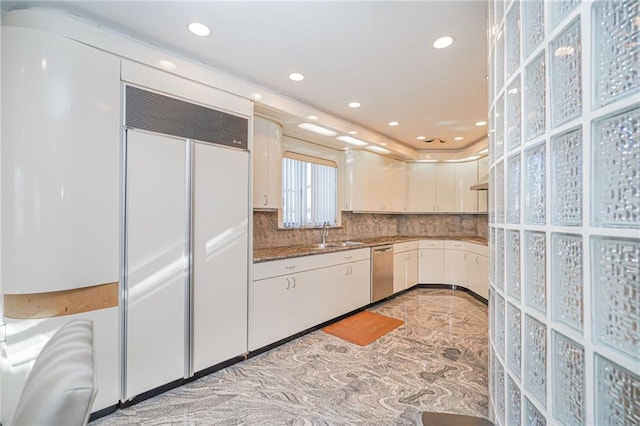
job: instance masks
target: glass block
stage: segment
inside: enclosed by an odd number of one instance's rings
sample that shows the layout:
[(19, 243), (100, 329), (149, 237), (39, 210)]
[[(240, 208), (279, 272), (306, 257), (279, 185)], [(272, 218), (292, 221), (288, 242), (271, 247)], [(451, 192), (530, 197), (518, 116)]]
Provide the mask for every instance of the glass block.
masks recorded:
[(546, 204), (545, 200), (546, 182), (546, 163), (545, 144), (543, 143), (525, 151), (525, 215), (526, 223), (533, 224), (540, 224), (544, 225), (546, 220)]
[(550, 32), (565, 18), (573, 11), (580, 2), (580, 0), (555, 0), (548, 3), (549, 11), (549, 20)]
[(496, 287), (501, 290), (504, 290), (504, 284), (505, 262), (504, 258), (505, 254), (504, 249), (504, 229), (496, 229), (496, 238), (495, 242), (496, 252)]
[(554, 417), (559, 420), (565, 425), (574, 425), (579, 426), (584, 424), (585, 420), (585, 360), (584, 349), (572, 340), (555, 331), (553, 331), (553, 365), (552, 375), (553, 379)]
[(593, 21), (594, 43), (593, 47), (594, 89), (594, 105), (603, 106), (640, 90), (640, 36), (640, 26), (637, 21), (640, 14), (640, 3), (636, 0), (619, 1), (599, 1), (593, 3)]
[(520, 300), (520, 291), (521, 287), (520, 282), (521, 278), (520, 269), (520, 232), (516, 230), (507, 230), (505, 243), (507, 259), (506, 262), (506, 280), (507, 294), (515, 299)]
[(545, 93), (546, 89), (545, 80), (545, 71), (544, 50), (525, 67), (524, 96), (524, 120), (526, 124), (525, 129), (526, 139), (530, 140), (544, 133), (545, 129)]
[(525, 425), (530, 426), (546, 426), (546, 419), (535, 406), (534, 404), (525, 397), (525, 402), (526, 418)]
[(544, 232), (525, 231), (524, 275), (525, 295), (525, 304), (535, 308), (546, 313), (546, 241)]
[(506, 425), (520, 425), (521, 417), (521, 393), (519, 388), (515, 382), (508, 376), (507, 383), (507, 414)]
[(551, 126), (556, 127), (582, 114), (582, 106), (581, 41), (580, 31), (581, 31), (579, 16), (550, 43), (550, 74), (551, 96), (550, 104), (551, 112)]
[(495, 293), (494, 289), (490, 289), (490, 293), (488, 302), (489, 302), (488, 310), (489, 312), (489, 325), (490, 339), (494, 346), (496, 341), (495, 332)]
[(521, 362), (521, 313), (518, 308), (508, 303), (507, 312), (507, 321), (508, 327), (506, 363), (508, 368), (516, 377), (520, 378)]
[(551, 190), (552, 200), (551, 211), (553, 225), (578, 226), (582, 224), (582, 198), (583, 194), (582, 185), (583, 177), (582, 128), (578, 127), (551, 138), (551, 158), (552, 166)]
[(593, 122), (592, 139), (594, 166), (591, 176), (598, 176), (593, 181), (593, 200), (592, 215), (594, 224), (598, 226), (624, 227), (640, 228), (640, 105), (636, 105), (631, 108), (600, 119)]
[(495, 23), (499, 25), (503, 18), (504, 14), (505, 0), (495, 0), (495, 14), (496, 12)]
[(496, 91), (496, 95), (499, 93), (504, 85), (504, 69), (505, 65), (504, 61), (505, 55), (505, 40), (504, 33), (503, 29), (500, 29), (496, 37), (495, 42), (495, 52), (496, 50), (495, 59), (495, 81), (494, 86)]
[(551, 293), (552, 315), (553, 319), (568, 325), (579, 331), (583, 330), (583, 252), (582, 237), (578, 235), (555, 233), (552, 236), (551, 275)]
[(596, 355), (596, 423), (604, 425), (640, 425), (640, 376), (614, 363), (603, 357)]
[(518, 224), (520, 223), (520, 194), (521, 172), (521, 157), (519, 153), (508, 158), (507, 167), (507, 172), (508, 176), (506, 182), (507, 186), (506, 203), (506, 217), (507, 223)]
[(594, 237), (592, 239), (591, 253), (593, 297), (594, 338), (598, 341), (640, 360), (640, 239), (628, 239), (608, 237)]
[[(489, 269), (490, 281), (492, 285), (495, 285), (495, 256), (489, 256)], [(494, 227), (491, 227), (490, 230), (489, 234), (490, 238), (489, 244), (489, 248), (491, 251), (495, 250), (495, 232), (496, 232)]]
[(496, 416), (499, 420), (500, 424), (504, 424), (505, 412), (505, 374), (504, 369), (498, 358), (495, 363), (495, 394)]
[[(489, 173), (489, 185), (493, 190), (488, 191), (488, 216), (490, 224), (495, 224), (495, 205), (494, 194), (499, 190), (497, 184), (495, 180), (495, 167), (491, 167)], [(490, 135), (489, 139), (492, 140), (492, 138)]]
[(495, 171), (495, 185), (496, 191), (488, 191), (490, 192), (494, 192), (495, 204), (495, 223), (504, 223), (504, 181), (504, 165), (502, 161), (496, 164)]
[(510, 151), (521, 144), (521, 89), (520, 76), (518, 75), (507, 88), (506, 99), (506, 120), (507, 132), (506, 139), (507, 151)]
[[(495, 85), (495, 78), (489, 78), (489, 102), (490, 106), (495, 99), (496, 90)], [(495, 73), (496, 68), (495, 61), (495, 47), (492, 47), (490, 54), (490, 69), (491, 77), (493, 77)], [(488, 134), (491, 135), (491, 133)]]
[(496, 150), (495, 123), (496, 125), (495, 111), (495, 107), (492, 107), (490, 111), (489, 130), (488, 134), (489, 136), (489, 142), (490, 156), (493, 158), (498, 158), (498, 154)]
[(520, 65), (520, 6), (519, 1), (516, 1), (510, 9), (507, 15), (505, 27), (506, 33), (506, 74), (507, 78), (511, 77)]
[(495, 348), (498, 355), (503, 359), (505, 358), (505, 301), (503, 297), (496, 293), (495, 304), (495, 325)]
[(498, 158), (502, 156), (504, 152), (504, 96), (500, 96), (495, 105), (495, 158)]
[(527, 315), (525, 323), (526, 330), (525, 347), (525, 388), (528, 390), (544, 405), (546, 401), (546, 346), (547, 342), (546, 335), (546, 326), (533, 318)]
[(542, 0), (528, 0), (522, 2), (523, 15), (522, 38), (523, 50), (525, 58), (529, 56), (541, 42), (544, 38), (544, 6)]

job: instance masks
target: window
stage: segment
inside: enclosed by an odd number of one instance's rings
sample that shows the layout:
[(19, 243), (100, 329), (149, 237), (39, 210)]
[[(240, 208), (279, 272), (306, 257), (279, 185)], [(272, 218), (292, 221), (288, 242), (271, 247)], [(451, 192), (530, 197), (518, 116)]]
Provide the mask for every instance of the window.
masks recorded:
[(283, 226), (287, 228), (321, 226), (326, 222), (335, 226), (337, 215), (337, 169), (336, 164), (330, 161), (298, 154), (286, 152), (283, 159), (282, 175), (283, 189)]

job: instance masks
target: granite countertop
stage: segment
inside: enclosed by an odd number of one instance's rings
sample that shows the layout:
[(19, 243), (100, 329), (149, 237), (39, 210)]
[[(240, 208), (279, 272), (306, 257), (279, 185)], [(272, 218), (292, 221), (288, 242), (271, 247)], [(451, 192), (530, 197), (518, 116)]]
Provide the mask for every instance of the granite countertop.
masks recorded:
[(358, 239), (352, 240), (363, 243), (357, 245), (334, 247), (328, 247), (320, 249), (313, 245), (298, 245), (258, 249), (254, 249), (253, 254), (253, 259), (254, 263), (298, 257), (365, 248), (388, 244), (422, 240), (451, 240), (468, 242), (478, 244), (487, 245), (487, 239), (480, 237), (431, 236), (391, 236), (385, 237)]

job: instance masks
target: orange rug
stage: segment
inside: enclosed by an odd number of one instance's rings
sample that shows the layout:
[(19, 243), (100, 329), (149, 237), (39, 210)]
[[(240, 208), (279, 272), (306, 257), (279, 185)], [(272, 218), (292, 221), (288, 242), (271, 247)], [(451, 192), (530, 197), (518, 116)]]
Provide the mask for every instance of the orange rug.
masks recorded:
[(365, 346), (376, 340), (396, 328), (403, 324), (403, 321), (368, 311), (363, 311), (323, 328), (323, 331), (347, 341), (361, 346)]

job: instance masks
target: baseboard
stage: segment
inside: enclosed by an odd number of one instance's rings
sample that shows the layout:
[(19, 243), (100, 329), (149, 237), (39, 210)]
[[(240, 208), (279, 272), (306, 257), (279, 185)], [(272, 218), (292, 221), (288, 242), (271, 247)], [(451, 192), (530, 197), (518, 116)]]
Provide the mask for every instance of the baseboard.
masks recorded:
[(118, 405), (113, 405), (94, 412), (90, 414), (89, 421), (90, 422), (113, 413), (117, 410)]
[(467, 293), (479, 301), (488, 306), (488, 300), (482, 296), (467, 288), (462, 286), (446, 284), (418, 284), (411, 288), (420, 288), (441, 289), (445, 289), (462, 291)]

